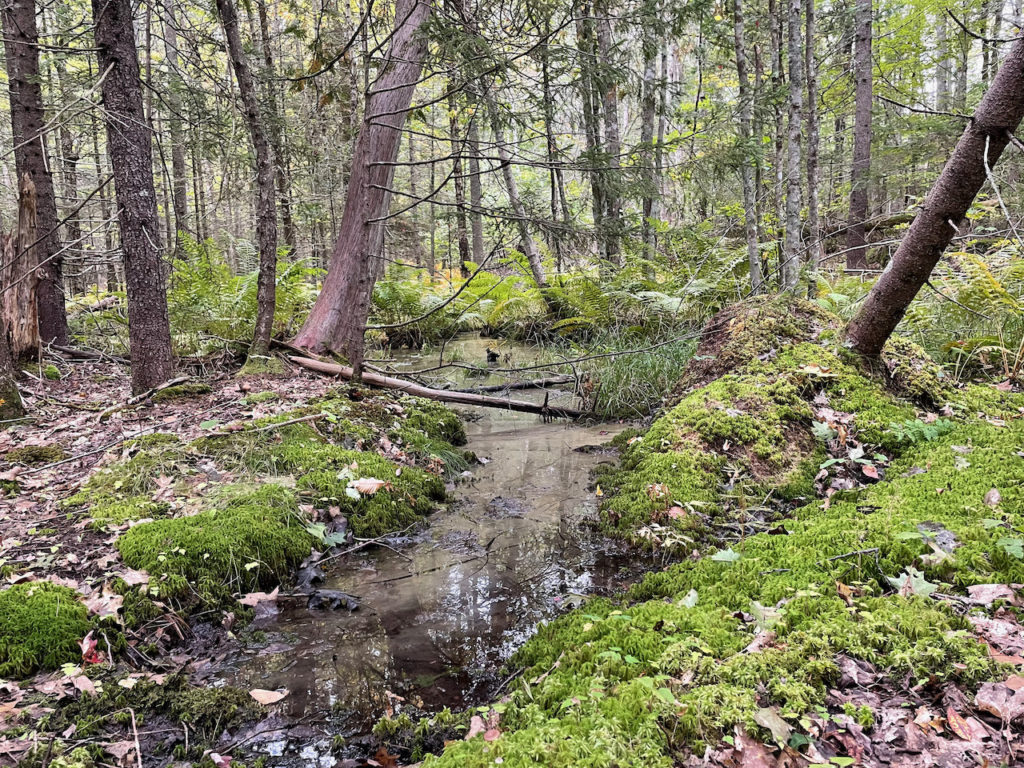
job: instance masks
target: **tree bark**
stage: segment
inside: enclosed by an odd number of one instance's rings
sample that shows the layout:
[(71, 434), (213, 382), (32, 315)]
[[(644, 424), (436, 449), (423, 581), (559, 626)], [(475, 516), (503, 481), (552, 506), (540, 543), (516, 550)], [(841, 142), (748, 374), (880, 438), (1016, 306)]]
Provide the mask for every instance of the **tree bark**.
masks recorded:
[[(601, 150), (599, 116), (599, 109), (595, 106), (596, 78), (594, 71), (597, 58), (594, 25), (589, 2), (582, 2), (576, 17), (576, 31), (577, 45), (580, 55), (580, 75), (578, 83), (581, 97), (585, 142), (590, 165), (595, 166), (601, 163)], [(593, 223), (598, 254), (602, 261), (608, 261), (605, 231), (605, 206), (604, 183), (605, 175), (601, 169), (593, 167), (589, 170)]]
[(621, 261), (620, 237), (622, 233), (621, 197), (618, 190), (622, 182), (620, 175), (621, 142), (618, 113), (618, 89), (612, 59), (612, 22), (611, 9), (603, 2), (597, 18), (597, 52), (601, 68), (598, 79), (601, 93), (601, 110), (604, 127), (604, 138), (603, 153), (606, 165), (604, 191), (605, 215), (605, 258), (613, 265), (619, 265)]
[(752, 120), (753, 104), (747, 68), (744, 21), (742, 0), (734, 0), (733, 6), (734, 16), (734, 36), (739, 96), (739, 139), (742, 146), (741, 173), (743, 197), (746, 245), (752, 293), (756, 295), (763, 291), (762, 267), (758, 239), (758, 220), (756, 204), (755, 171), (757, 160), (753, 151)]
[(267, 121), (269, 138), (275, 161), (275, 179), (277, 188), (283, 240), (293, 255), (297, 247), (297, 235), (292, 213), (291, 196), (291, 181), (288, 169), (288, 147), (285, 137), (285, 116), (278, 95), (277, 75), (274, 63), (269, 30), (269, 20), (265, 0), (257, 2), (261, 45), (266, 83), (266, 95), (269, 117)]
[(7, 329), (4, 323), (4, 319), (0, 316), (0, 421), (15, 419), (23, 416), (25, 412), (18, 387), (15, 378), (15, 369), (11, 352), (8, 341)]
[(642, 45), (643, 75), (642, 79), (641, 130), (642, 162), (641, 237), (645, 258), (650, 259), (654, 254), (654, 228), (652, 224), (657, 186), (655, 171), (655, 147), (654, 143), (658, 88), (657, 79), (657, 62), (660, 34), (658, 30), (661, 24), (659, 3), (655, 1), (647, 4), (643, 18)]
[(170, 72), (170, 79), (167, 92), (168, 124), (171, 142), (171, 180), (175, 235), (175, 257), (184, 256), (180, 233), (191, 233), (188, 218), (188, 182), (185, 155), (185, 133), (183, 129), (182, 94), (184, 83), (179, 70), (178, 57), (178, 46), (174, 3), (168, 3), (164, 8), (166, 15), (163, 25), (165, 58)]
[(856, 0), (855, 17), (855, 45), (853, 66), (855, 82), (855, 113), (849, 218), (847, 228), (847, 270), (863, 270), (868, 267), (867, 256), (866, 226), (869, 204), (868, 190), (871, 167), (872, 109), (872, 0)]
[(458, 245), (460, 275), (464, 278), (468, 277), (470, 273), (469, 262), (471, 258), (470, 251), (465, 204), (465, 196), (462, 157), (462, 141), (458, 120), (458, 114), (454, 93), (449, 96), (449, 109), (450, 119), (449, 123), (452, 157), (452, 173), (454, 185), (455, 211), (457, 239)]
[(529, 219), (521, 199), (505, 141), (504, 130), (495, 100), (491, 94), (487, 93), (483, 97), (490, 119), (493, 137), (500, 164), (508, 198), (519, 233), (522, 246), (535, 282), (547, 302), (547, 282), (540, 256), (529, 227)]
[(257, 294), (257, 311), (253, 341), (249, 351), (249, 357), (268, 357), (276, 303), (277, 225), (275, 198), (274, 152), (260, 110), (256, 84), (241, 39), (236, 8), (231, 0), (216, 0), (216, 4), (225, 32), (229, 54), (241, 97), (243, 116), (249, 132), (255, 155), (257, 186), (256, 213), (256, 232), (259, 251), (259, 268)]
[(145, 116), (130, 0), (92, 0), (99, 71), (105, 75), (102, 85), (102, 98), (107, 124), (107, 146), (114, 177), (121, 243), (123, 253), (128, 306), (132, 388), (135, 393), (147, 390), (172, 377), (173, 362), (166, 295), (167, 269), (161, 254), (160, 229), (154, 187), (151, 136)]
[(14, 362), (26, 358), (34, 359), (38, 357), (40, 344), (38, 313), (38, 292), (39, 274), (38, 261), (41, 251), (38, 242), (36, 190), (30, 175), (26, 173), (20, 180), (18, 201), (19, 205), (16, 231), (9, 237), (3, 235), (3, 251), (0, 255), (0, 322), (6, 331), (8, 350)]
[(815, 0), (805, 0), (805, 73), (807, 84), (806, 124), (807, 142), (806, 170), (807, 178), (807, 222), (809, 238), (809, 250), (808, 261), (809, 265), (808, 296), (812, 298), (816, 295), (816, 285), (818, 272), (824, 253), (820, 230), (818, 189), (819, 183), (819, 159), (820, 127), (817, 107), (818, 95), (818, 74), (815, 53), (816, 32), (815, 19)]
[(788, 115), (786, 219), (783, 257), (780, 272), (783, 291), (793, 291), (797, 287), (802, 259), (802, 228), (800, 218), (802, 204), (801, 185), (802, 168), (803, 96), (804, 85), (801, 25), (801, 0), (789, 0), (788, 27), (789, 102)]
[(929, 277), (957, 230), (957, 226), (985, 182), (989, 171), (998, 160), (1024, 116), (1024, 37), (1019, 37), (1013, 44), (942, 172), (902, 241), (889, 267), (875, 285), (847, 330), (847, 338), (854, 350), (866, 357), (876, 357), (903, 317), (911, 302)]
[(39, 48), (35, 0), (9, 0), (1, 10), (9, 87), (13, 143), (17, 178), (21, 181), (27, 174), (35, 188), (37, 232), (40, 241), (36, 250), (39, 273), (37, 296), (39, 334), (44, 343), (68, 344), (68, 334), (62, 273), (62, 259), (56, 203), (50, 167), (46, 154), (45, 121), (38, 53)]
[(482, 215), (482, 188), (479, 159), (479, 138), (478, 115), (474, 114), (470, 121), (468, 136), (468, 148), (470, 153), (469, 164), (470, 181), (469, 185), (470, 197), (470, 216), (472, 259), (476, 264), (480, 264), (484, 258), (483, 220)]
[(430, 0), (399, 0), (396, 5), (394, 30), (389, 49), (376, 80), (368, 92), (363, 120), (356, 143), (344, 211), (337, 240), (324, 286), (295, 342), (298, 346), (318, 351), (329, 350), (346, 355), (358, 375), (362, 368), (365, 327), (373, 286), (380, 272), (384, 227), (391, 199), (391, 187), (403, 126), (427, 52), (427, 43), (419, 31), (431, 14)]

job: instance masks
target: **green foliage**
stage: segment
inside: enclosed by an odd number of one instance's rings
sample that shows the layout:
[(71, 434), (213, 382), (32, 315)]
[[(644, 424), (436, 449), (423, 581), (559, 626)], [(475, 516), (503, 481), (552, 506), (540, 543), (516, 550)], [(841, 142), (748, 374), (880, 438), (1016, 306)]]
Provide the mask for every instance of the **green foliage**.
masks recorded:
[(167, 387), (153, 394), (151, 400), (156, 403), (161, 403), (192, 399), (202, 395), (208, 394), (213, 391), (211, 385), (205, 382), (193, 381)]
[(890, 429), (899, 442), (904, 443), (930, 442), (935, 440), (939, 437), (952, 431), (956, 426), (948, 419), (938, 419), (930, 423), (917, 419), (897, 423), (896, 421), (890, 425)]
[(82, 658), (79, 643), (92, 627), (85, 608), (74, 590), (47, 582), (29, 582), (14, 585), (0, 591), (0, 677), (25, 678), (40, 669), (54, 669), (67, 662), (73, 662)]

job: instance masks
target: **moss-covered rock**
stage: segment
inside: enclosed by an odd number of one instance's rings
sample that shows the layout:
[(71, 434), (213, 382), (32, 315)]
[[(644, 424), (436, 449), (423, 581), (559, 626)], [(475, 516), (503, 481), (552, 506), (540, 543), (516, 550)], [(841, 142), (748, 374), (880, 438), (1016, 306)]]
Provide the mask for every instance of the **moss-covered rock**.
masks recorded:
[(80, 642), (92, 627), (86, 609), (74, 590), (47, 582), (29, 582), (15, 585), (0, 591), (0, 677), (23, 678), (40, 669), (52, 669), (81, 658)]
[(67, 454), (61, 446), (53, 444), (46, 445), (31, 445), (18, 447), (7, 452), (4, 456), (5, 460), (16, 464), (39, 465), (52, 463), (66, 458)]

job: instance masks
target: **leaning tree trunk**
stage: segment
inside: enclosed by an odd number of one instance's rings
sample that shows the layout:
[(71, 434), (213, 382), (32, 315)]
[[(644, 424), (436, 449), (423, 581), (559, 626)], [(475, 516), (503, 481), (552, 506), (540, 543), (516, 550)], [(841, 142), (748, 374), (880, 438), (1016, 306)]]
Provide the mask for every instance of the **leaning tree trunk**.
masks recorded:
[(780, 270), (783, 291), (792, 291), (796, 288), (800, 271), (802, 243), (802, 224), (800, 217), (802, 203), (801, 190), (803, 91), (803, 54), (801, 42), (801, 0), (789, 0), (788, 36), (789, 98), (788, 120), (786, 213), (783, 258)]
[(739, 94), (739, 137), (743, 147), (741, 170), (747, 255), (752, 294), (760, 294), (763, 288), (763, 280), (757, 228), (758, 220), (756, 203), (755, 172), (757, 162), (753, 147), (752, 126), (753, 105), (747, 65), (742, 0), (734, 0), (734, 38)]
[(230, 59), (235, 73), (243, 108), (243, 116), (254, 148), (257, 184), (256, 217), (256, 232), (259, 251), (259, 269), (257, 285), (257, 311), (253, 341), (249, 351), (249, 360), (268, 357), (276, 304), (277, 227), (275, 203), (275, 176), (274, 153), (260, 111), (255, 81), (242, 45), (236, 9), (231, 0), (216, 0), (216, 4), (225, 32)]
[(388, 216), (391, 197), (391, 187), (404, 122), (429, 48), (420, 30), (431, 14), (430, 0), (398, 0), (395, 11), (395, 27), (387, 54), (376, 79), (368, 90), (364, 116), (354, 150), (345, 207), (327, 278), (311, 312), (295, 341), (296, 345), (316, 351), (329, 350), (345, 354), (358, 374), (362, 367), (365, 325), (374, 284), (380, 272), (385, 220)]
[(903, 239), (887, 271), (881, 276), (847, 330), (847, 338), (855, 351), (867, 357), (877, 356), (918, 292), (926, 282), (957, 230), (957, 225), (963, 218), (1024, 116), (1024, 37), (1018, 37), (970, 121), (950, 158)]
[(40, 241), (36, 250), (39, 275), (37, 298), (40, 337), (44, 343), (53, 342), (63, 345), (68, 344), (68, 331), (62, 277), (62, 260), (57, 211), (50, 166), (46, 157), (45, 117), (39, 67), (39, 44), (34, 0), (9, 0), (0, 11), (2, 18), (10, 97), (10, 106), (16, 173), (19, 181), (27, 175), (35, 186), (37, 233)]
[(94, 33), (100, 72), (104, 74), (102, 85), (102, 100), (107, 128), (107, 144), (114, 180), (127, 292), (132, 389), (137, 394), (171, 379), (173, 363), (166, 293), (167, 268), (161, 253), (160, 233), (153, 174), (151, 134), (144, 112), (139, 63), (137, 56), (130, 0), (92, 0), (95, 28)]
[(868, 215), (868, 188), (871, 165), (872, 61), (872, 0), (857, 0), (855, 12), (855, 45), (853, 62), (855, 83), (855, 116), (849, 218), (847, 228), (847, 254), (846, 269), (851, 270), (863, 270), (867, 268), (867, 247), (865, 222)]

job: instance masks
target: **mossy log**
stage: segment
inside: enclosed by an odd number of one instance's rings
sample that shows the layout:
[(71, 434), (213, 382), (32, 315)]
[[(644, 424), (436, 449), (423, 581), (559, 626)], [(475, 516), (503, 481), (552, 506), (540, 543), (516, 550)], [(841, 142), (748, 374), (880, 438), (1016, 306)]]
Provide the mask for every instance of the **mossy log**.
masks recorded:
[[(365, 384), (386, 389), (396, 389), (411, 395), (444, 402), (489, 407), (554, 417), (581, 418), (592, 414), (578, 409), (487, 396), (473, 393), (433, 389), (400, 379), (363, 371), (362, 380)], [(353, 378), (353, 369), (350, 367), (297, 356), (288, 356), (291, 362), (311, 370), (348, 379)]]

